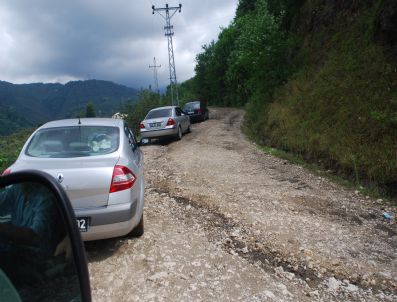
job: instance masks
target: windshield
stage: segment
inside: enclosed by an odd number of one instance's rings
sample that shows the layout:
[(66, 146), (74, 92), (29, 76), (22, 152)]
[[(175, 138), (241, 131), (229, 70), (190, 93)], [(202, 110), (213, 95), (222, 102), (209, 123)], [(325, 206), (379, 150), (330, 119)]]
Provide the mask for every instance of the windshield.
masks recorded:
[(65, 127), (42, 129), (37, 132), (32, 139), (27, 147), (26, 154), (30, 156), (37, 157), (65, 158), (102, 155), (111, 153), (117, 150), (119, 145), (119, 130), (117, 127), (101, 126), (71, 126), (69, 127)]
[(145, 119), (151, 119), (158, 118), (171, 117), (172, 115), (172, 109), (170, 108), (166, 109), (163, 109), (153, 110), (148, 113)]
[(194, 110), (196, 109), (200, 109), (200, 102), (193, 102), (185, 104), (184, 109), (184, 111)]

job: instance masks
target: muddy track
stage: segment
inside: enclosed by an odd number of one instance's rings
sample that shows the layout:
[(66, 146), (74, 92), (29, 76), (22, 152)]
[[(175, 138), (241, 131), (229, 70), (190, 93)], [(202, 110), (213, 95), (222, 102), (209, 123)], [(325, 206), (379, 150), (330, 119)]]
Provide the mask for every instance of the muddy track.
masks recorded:
[(395, 222), (383, 221), (382, 214), (385, 210), (397, 211), (392, 207), (344, 189), (289, 162), (264, 154), (241, 133), (242, 111), (231, 109), (212, 109), (209, 121), (193, 125), (191, 133), (178, 142), (166, 141), (144, 146), (146, 183), (145, 234), (142, 238), (122, 238), (86, 244), (95, 300), (111, 301), (235, 301), (397, 301), (397, 235)]
[[(318, 286), (321, 279), (317, 277), (316, 272), (307, 268), (299, 267), (294, 268), (289, 262), (282, 260), (282, 256), (275, 251), (268, 250), (267, 248), (260, 244), (258, 238), (243, 226), (239, 225), (237, 221), (227, 217), (216, 209), (204, 207), (199, 203), (193, 200), (179, 196), (173, 196), (165, 190), (157, 189), (154, 191), (160, 194), (166, 193), (169, 197), (173, 199), (181, 206), (189, 206), (197, 210), (192, 214), (186, 215), (186, 219), (193, 215), (200, 220), (202, 225), (208, 234), (207, 235), (210, 241), (218, 242), (221, 241), (223, 249), (232, 254), (237, 255), (247, 260), (252, 264), (260, 264), (263, 269), (271, 273), (275, 273), (276, 268), (282, 267), (284, 271), (294, 273), (298, 277), (307, 282), (310, 287), (314, 287)], [(238, 229), (238, 236), (233, 232)]]

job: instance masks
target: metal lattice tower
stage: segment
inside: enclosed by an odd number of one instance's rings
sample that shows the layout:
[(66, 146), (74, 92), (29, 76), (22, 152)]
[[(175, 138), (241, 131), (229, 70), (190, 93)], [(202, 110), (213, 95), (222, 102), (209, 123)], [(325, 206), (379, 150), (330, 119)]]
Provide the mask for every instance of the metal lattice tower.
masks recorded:
[[(170, 79), (170, 85), (172, 105), (174, 105), (174, 99), (177, 106), (179, 105), (179, 99), (176, 74), (175, 65), (172, 36), (174, 35), (173, 28), (171, 24), (171, 19), (178, 11), (181, 12), (182, 4), (177, 7), (169, 7), (167, 3), (166, 6), (162, 8), (156, 8), (153, 4), (152, 9), (153, 15), (156, 12), (164, 18), (167, 26), (164, 26), (165, 34), (167, 38), (168, 42), (169, 67)], [(175, 92), (175, 98), (173, 97)]]
[(149, 65), (149, 68), (154, 68), (154, 78), (155, 88), (157, 93), (160, 94), (158, 82), (157, 72), (157, 68), (160, 68), (161, 67), (161, 63), (160, 65), (156, 65), (156, 58), (154, 57), (153, 61), (153, 65)]

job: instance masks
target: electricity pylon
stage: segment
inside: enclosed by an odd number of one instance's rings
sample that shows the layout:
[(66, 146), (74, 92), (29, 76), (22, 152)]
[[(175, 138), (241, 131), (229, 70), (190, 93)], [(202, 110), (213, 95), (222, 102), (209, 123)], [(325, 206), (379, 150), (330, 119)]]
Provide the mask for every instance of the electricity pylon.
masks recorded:
[[(171, 19), (178, 11), (181, 12), (182, 4), (177, 7), (170, 7), (167, 3), (166, 6), (161, 8), (156, 8), (153, 4), (152, 9), (153, 15), (156, 12), (165, 19), (166, 25), (165, 27), (164, 25), (165, 35), (167, 37), (168, 43), (169, 67), (170, 79), (170, 85), (172, 105), (180, 105), (179, 104), (179, 100), (175, 64), (172, 36), (174, 35), (173, 28), (171, 24)], [(176, 103), (174, 104), (174, 98)], [(174, 97), (175, 92), (175, 99)]]
[(157, 68), (160, 68), (161, 67), (161, 63), (160, 65), (156, 65), (156, 59), (154, 56), (153, 61), (154, 64), (153, 65), (149, 65), (149, 68), (154, 68), (154, 81), (156, 92), (160, 95), (159, 87), (158, 85)]

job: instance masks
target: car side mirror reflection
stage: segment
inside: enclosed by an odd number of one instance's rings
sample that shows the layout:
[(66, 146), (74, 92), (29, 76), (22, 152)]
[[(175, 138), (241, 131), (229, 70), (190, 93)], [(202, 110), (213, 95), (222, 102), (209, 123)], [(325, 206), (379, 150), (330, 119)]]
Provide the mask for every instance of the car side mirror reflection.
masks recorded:
[(45, 173), (37, 171), (26, 171), (13, 173), (0, 177), (0, 296), (6, 301), (91, 301), (89, 278), (86, 258), (84, 248), (70, 201), (62, 188), (52, 177)]

